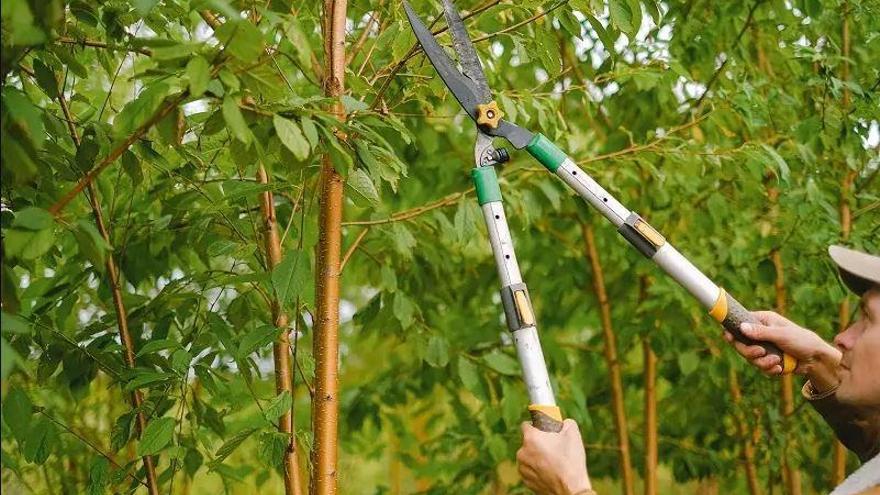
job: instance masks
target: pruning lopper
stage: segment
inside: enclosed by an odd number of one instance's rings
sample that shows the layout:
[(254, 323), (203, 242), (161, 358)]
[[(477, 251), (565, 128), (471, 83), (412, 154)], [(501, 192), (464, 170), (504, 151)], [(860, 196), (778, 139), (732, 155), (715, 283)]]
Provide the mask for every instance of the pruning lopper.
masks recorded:
[(716, 285), (668, 242), (663, 236), (636, 213), (628, 210), (546, 137), (539, 133), (534, 133), (503, 119), (504, 114), (492, 96), (479, 60), (459, 14), (450, 0), (443, 0), (444, 12), (461, 68), (461, 72), (415, 13), (407, 1), (403, 0), (405, 11), (412, 28), (427, 57), (451, 92), (476, 125), (476, 142), (474, 150), (474, 168), (471, 172), (478, 201), (482, 210), (502, 286), (501, 297), (508, 327), (512, 332), (530, 401), (529, 409), (533, 425), (544, 431), (560, 431), (562, 424), (562, 415), (556, 404), (541, 348), (528, 290), (522, 279), (505, 215), (495, 167), (509, 160), (508, 151), (493, 146), (493, 138), (504, 138), (516, 149), (523, 149), (559, 178), (614, 225), (622, 236), (641, 253), (654, 262), (701, 303), (718, 322), (741, 342), (760, 345), (771, 355), (780, 356), (784, 373), (792, 373), (798, 362), (771, 343), (753, 341), (741, 333), (740, 325), (745, 322), (756, 322), (747, 309), (722, 288)]

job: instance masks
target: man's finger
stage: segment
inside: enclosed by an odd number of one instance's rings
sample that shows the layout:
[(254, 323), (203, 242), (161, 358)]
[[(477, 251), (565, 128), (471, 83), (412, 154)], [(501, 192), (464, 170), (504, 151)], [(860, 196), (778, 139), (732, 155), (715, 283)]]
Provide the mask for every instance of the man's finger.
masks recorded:
[(723, 333), (723, 337), (726, 342), (730, 344), (734, 343), (734, 338), (732, 334), (728, 331), (724, 331)]
[(761, 341), (769, 341), (774, 342), (780, 338), (783, 331), (781, 327), (752, 323), (743, 323), (741, 326), (741, 330), (743, 334), (751, 339)]
[(759, 345), (749, 345), (739, 341), (735, 341), (733, 345), (737, 352), (744, 357), (749, 360), (753, 360), (761, 357), (766, 355), (766, 349)]
[(765, 356), (752, 360), (752, 364), (766, 372), (770, 372), (770, 371), (781, 363), (779, 356), (775, 355), (765, 355)]
[(763, 371), (764, 374), (770, 377), (775, 377), (781, 375), (783, 371), (783, 369), (781, 365), (777, 365), (772, 367), (768, 370)]
[(772, 325), (777, 322), (782, 318), (777, 312), (764, 310), (762, 311), (752, 311), (751, 313), (761, 324), (768, 325)]

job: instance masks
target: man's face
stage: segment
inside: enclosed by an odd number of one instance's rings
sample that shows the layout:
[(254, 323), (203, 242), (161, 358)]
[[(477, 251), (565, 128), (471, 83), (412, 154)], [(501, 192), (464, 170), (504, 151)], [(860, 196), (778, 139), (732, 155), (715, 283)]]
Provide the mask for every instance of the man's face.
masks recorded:
[(880, 287), (875, 287), (864, 294), (860, 302), (860, 315), (853, 324), (835, 337), (834, 343), (843, 353), (840, 374), (841, 383), (836, 395), (839, 401), (849, 404), (858, 405), (880, 409), (880, 358)]

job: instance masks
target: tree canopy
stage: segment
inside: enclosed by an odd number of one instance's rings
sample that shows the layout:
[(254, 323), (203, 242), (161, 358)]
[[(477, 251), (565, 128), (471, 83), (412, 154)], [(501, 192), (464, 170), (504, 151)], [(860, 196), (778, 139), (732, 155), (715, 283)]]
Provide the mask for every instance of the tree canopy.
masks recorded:
[[(312, 413), (317, 383), (325, 378), (314, 333), (322, 287), (334, 276), (320, 247), (327, 234), (327, 170), (344, 180), (339, 259), (338, 481), (339, 493), (524, 493), (514, 465), (527, 399), (498, 295), (498, 278), (469, 176), (474, 128), (418, 48), (398, 0), (265, 0), (4, 0), (2, 4), (2, 337), (2, 484), (17, 493), (284, 493), (285, 452), (298, 451), (296, 484), (303, 492), (312, 472), (313, 433), (323, 417)], [(836, 242), (877, 253), (880, 236), (878, 93), (880, 86), (880, 7), (876, 0), (753, 0), (737, 2), (626, 0), (459, 0), (458, 5), (505, 117), (552, 139), (630, 209), (639, 212), (714, 280), (752, 309), (774, 309), (830, 339), (852, 314), (825, 249)], [(720, 329), (686, 293), (634, 250), (601, 218), (526, 154), (511, 150), (512, 160), (498, 173), (519, 261), (535, 307), (548, 367), (563, 413), (581, 424), (592, 475), (608, 494), (621, 489), (623, 471), (632, 468), (641, 487), (653, 462), (659, 462), (660, 493), (715, 489), (725, 493), (826, 493), (837, 473), (832, 432), (797, 399), (800, 381), (769, 379), (747, 367), (720, 339)], [(445, 26), (439, 1), (417, 0), (412, 5), (437, 31)], [(621, 391), (623, 419), (612, 406), (615, 386)], [(291, 375), (286, 389), (275, 380), (282, 367)], [(598, 269), (608, 298), (598, 297)]]

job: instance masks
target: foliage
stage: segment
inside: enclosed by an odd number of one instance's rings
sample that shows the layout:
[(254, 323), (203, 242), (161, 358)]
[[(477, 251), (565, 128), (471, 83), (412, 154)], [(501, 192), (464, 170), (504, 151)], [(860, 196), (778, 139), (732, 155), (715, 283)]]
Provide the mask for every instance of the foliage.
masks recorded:
[[(67, 493), (133, 492), (144, 475), (139, 455), (155, 454), (163, 493), (276, 490), (284, 439), (273, 424), (292, 403), (303, 453), (308, 448), (313, 304), (319, 157), (326, 153), (347, 180), (343, 247), (349, 251), (342, 279), (340, 487), (344, 493), (523, 491), (512, 469), (526, 399), (499, 304), (497, 277), (468, 177), (473, 129), (420, 53), (396, 0), (350, 2), (344, 124), (334, 121), (322, 88), (321, 2), (204, 0), (4, 0), (2, 14), (2, 273), (3, 485), (44, 493), (51, 485)], [(873, 0), (814, 0), (738, 2), (656, 2), (652, 0), (460, 1), (463, 12), (480, 11), (466, 22), (507, 117), (553, 139), (630, 208), (641, 213), (712, 277), (752, 308), (772, 307), (777, 276), (769, 255), (781, 252), (791, 317), (830, 338), (837, 325), (837, 304), (845, 297), (824, 251), (841, 237), (840, 205), (850, 205), (855, 222), (849, 244), (876, 252), (880, 231), (876, 109), (880, 62), (880, 8)], [(643, 458), (641, 338), (649, 335), (659, 359), (660, 461), (678, 484), (711, 476), (728, 493), (745, 491), (735, 419), (744, 416), (755, 431), (761, 485), (779, 485), (783, 439), (807, 448), (786, 448), (809, 490), (826, 490), (832, 437), (814, 413), (804, 410), (789, 418), (779, 413), (778, 384), (747, 369), (720, 342), (717, 329), (692, 300), (522, 152), (501, 173), (502, 187), (521, 265), (539, 316), (545, 352), (563, 411), (582, 425), (594, 478), (618, 478), (607, 369), (601, 355), (601, 334), (579, 222), (594, 222), (622, 363), (636, 468)], [(296, 396), (274, 395), (270, 344), (276, 336), (269, 302), (274, 295), (295, 316)], [(286, 258), (271, 272), (262, 252), (258, 194), (273, 190)], [(138, 367), (126, 367), (105, 260), (112, 254), (120, 269)], [(106, 165), (93, 184), (110, 233), (109, 243), (96, 226), (85, 191), (54, 217), (48, 210), (88, 172)], [(141, 390), (149, 425), (139, 441), (128, 396)], [(735, 407), (728, 390), (731, 369), (739, 375), (745, 401)], [(416, 1), (413, 7), (426, 18), (438, 17), (440, 2)], [(852, 48), (846, 59), (840, 34), (846, 9)], [(638, 300), (638, 279), (651, 277), (647, 300)], [(203, 9), (224, 21), (215, 32), (204, 22)], [(267, 187), (253, 179), (261, 164), (273, 179)], [(850, 172), (856, 178), (850, 191), (840, 186)]]

